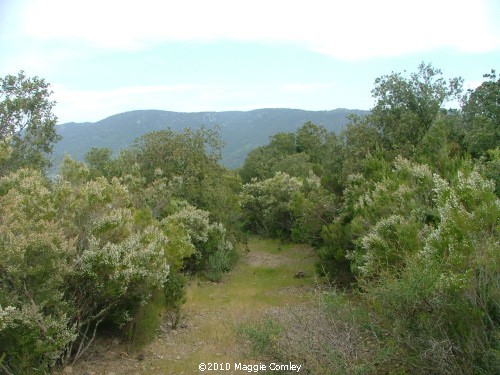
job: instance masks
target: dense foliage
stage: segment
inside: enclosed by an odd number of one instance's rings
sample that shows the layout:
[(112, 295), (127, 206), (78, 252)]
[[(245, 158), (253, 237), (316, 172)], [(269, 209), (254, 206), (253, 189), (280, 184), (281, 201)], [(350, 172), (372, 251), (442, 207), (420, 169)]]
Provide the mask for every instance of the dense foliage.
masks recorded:
[(55, 130), (57, 119), (52, 113), (52, 109), (55, 103), (49, 100), (50, 94), (50, 85), (38, 77), (28, 78), (22, 70), (17, 76), (10, 75), (0, 79), (0, 153), (5, 153), (7, 149), (10, 150), (8, 157), (0, 158), (0, 176), (22, 167), (47, 168), (50, 164), (46, 154), (51, 153), (54, 143), (60, 139)]
[[(232, 266), (235, 260), (234, 241), (237, 226), (239, 177), (219, 165), (220, 142), (216, 133), (203, 130), (176, 133), (167, 131), (146, 135), (115, 160), (108, 149), (91, 149), (86, 158), (88, 165), (65, 158), (57, 180), (48, 180), (41, 171), (46, 165), (33, 156), (35, 151), (50, 151), (52, 125), (51, 104), (47, 100), (47, 84), (36, 78), (27, 80), (21, 73), (18, 79), (8, 76), (5, 81), (12, 86), (18, 84), (1, 105), (4, 112), (0, 165), (4, 166), (0, 179), (0, 373), (47, 373), (53, 365), (77, 360), (90, 346), (102, 327), (134, 340), (136, 335), (144, 335), (141, 318), (152, 310), (156, 316), (170, 310), (177, 316), (184, 297), (184, 271), (198, 272), (217, 282)], [(23, 113), (25, 107), (44, 110), (39, 115)], [(30, 159), (33, 163), (23, 163), (18, 154)], [(147, 329), (153, 331), (159, 327), (153, 325)]]
[[(343, 315), (356, 312), (352, 330), (361, 338), (374, 337), (377, 345), (369, 345), (371, 363), (359, 368), (398, 373), (491, 374), (500, 369), (500, 254), (499, 250), (500, 192), (499, 104), (500, 82), (493, 70), (479, 87), (463, 94), (461, 78), (444, 79), (440, 70), (422, 63), (415, 74), (394, 73), (378, 78), (372, 92), (376, 105), (366, 117), (352, 116), (340, 135), (307, 121), (294, 133), (276, 133), (267, 145), (253, 149), (238, 173), (220, 166), (222, 143), (217, 133), (204, 128), (179, 132), (167, 130), (146, 134), (113, 159), (111, 149), (91, 148), (82, 164), (66, 157), (57, 179), (49, 180), (43, 173), (55, 136), (47, 83), (37, 78), (7, 76), (2, 82), (0, 118), (0, 371), (8, 373), (47, 373), (54, 365), (78, 360), (105, 327), (128, 338), (141, 331), (141, 317), (171, 311), (176, 322), (184, 296), (185, 273), (195, 273), (218, 282), (236, 261), (235, 244), (246, 232), (314, 245), (318, 258), (317, 271), (337, 287), (348, 288), (354, 297), (332, 298), (338, 306), (329, 310), (330, 318), (320, 320), (337, 326)], [(461, 109), (446, 109), (450, 101), (461, 103)]]
[(465, 104), (463, 108), (465, 124), (464, 144), (469, 152), (476, 156), (480, 156), (488, 150), (497, 148), (500, 142), (500, 130), (499, 126), (500, 118), (500, 76), (498, 79), (494, 70), (490, 73), (483, 76), (489, 80), (484, 82), (475, 90), (470, 90), (465, 98)]
[[(308, 242), (316, 246), (319, 258), (318, 271), (340, 286), (353, 288), (358, 291), (365, 311), (373, 316), (370, 327), (383, 345), (372, 361), (383, 359), (391, 371), (397, 366), (401, 373), (486, 374), (497, 372), (500, 367), (500, 265), (499, 239), (500, 203), (498, 196), (500, 81), (493, 72), (484, 76), (489, 80), (462, 96), (461, 78), (445, 80), (441, 72), (430, 65), (422, 64), (414, 74), (392, 73), (377, 79), (372, 93), (376, 101), (371, 113), (365, 117), (351, 116), (350, 122), (338, 136), (310, 123), (293, 134), (277, 134), (268, 145), (252, 151), (240, 171), (244, 184), (241, 199), (249, 230), (292, 240)], [(446, 103), (453, 100), (463, 103), (461, 110), (445, 109)], [(316, 177), (317, 189), (302, 189), (306, 182)], [(312, 212), (299, 218), (296, 214), (307, 212), (313, 206)], [(314, 202), (296, 207), (296, 201)], [(303, 235), (295, 236), (298, 227)]]
[(122, 327), (132, 320), (139, 308), (167, 283), (171, 265), (193, 252), (187, 237), (175, 238), (146, 212), (135, 209), (130, 203), (130, 196), (125, 186), (115, 179), (110, 182), (103, 178), (87, 181), (81, 178), (86, 169), (77, 165), (64, 165), (65, 170), (58, 183), (50, 183), (37, 171), (22, 169), (1, 178), (1, 245), (0, 305), (2, 310), (0, 343), (6, 357), (3, 365), (18, 373), (25, 373), (34, 368), (41, 372), (60, 358), (79, 357), (92, 341), (99, 326), (104, 322)]

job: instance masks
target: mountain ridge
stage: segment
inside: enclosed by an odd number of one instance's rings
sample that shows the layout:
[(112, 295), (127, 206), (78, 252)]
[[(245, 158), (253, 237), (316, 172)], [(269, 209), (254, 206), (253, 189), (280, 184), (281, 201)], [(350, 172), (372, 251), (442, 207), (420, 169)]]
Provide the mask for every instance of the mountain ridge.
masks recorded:
[(267, 144), (271, 136), (280, 132), (293, 132), (307, 121), (324, 126), (330, 131), (339, 132), (348, 121), (346, 117), (350, 114), (366, 115), (369, 111), (338, 108), (333, 110), (313, 111), (299, 109), (277, 108), (264, 108), (245, 111), (227, 111), (179, 112), (150, 109), (129, 111), (109, 116), (96, 122), (71, 122), (57, 125), (56, 132), (64, 138), (54, 146), (53, 158), (55, 167), (59, 164), (63, 157), (67, 153), (77, 160), (82, 160), (86, 152), (92, 147), (108, 147), (112, 149), (115, 155), (122, 149), (130, 146), (134, 140), (147, 132), (170, 129), (174, 131), (180, 131), (188, 127), (195, 129), (203, 126), (212, 129), (218, 129), (222, 140), (226, 144), (222, 154), (222, 163), (229, 168), (235, 168), (242, 165), (246, 156), (251, 149)]

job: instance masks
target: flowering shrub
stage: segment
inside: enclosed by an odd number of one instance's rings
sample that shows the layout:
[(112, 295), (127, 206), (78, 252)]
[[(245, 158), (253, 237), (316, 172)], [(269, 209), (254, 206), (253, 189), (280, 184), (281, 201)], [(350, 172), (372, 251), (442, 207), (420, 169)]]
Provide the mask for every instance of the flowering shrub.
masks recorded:
[(193, 271), (206, 270), (205, 274), (214, 281), (219, 281), (223, 274), (229, 270), (235, 255), (232, 242), (228, 239), (226, 230), (221, 223), (211, 223), (209, 217), (209, 212), (195, 208), (187, 203), (182, 201), (174, 204), (177, 210), (174, 214), (170, 215), (161, 222), (163, 226), (179, 225), (186, 231), (194, 248), (192, 255), (184, 261), (184, 267)]
[(249, 183), (243, 186), (243, 190), (240, 196), (240, 202), (246, 221), (248, 228), (258, 233), (269, 235), (279, 235), (283, 236), (290, 232), (293, 221), (291, 209), (291, 202), (295, 195), (299, 193), (303, 183), (299, 178), (289, 176), (288, 174), (281, 172), (277, 172), (274, 177), (261, 181), (253, 180)]
[[(385, 217), (386, 209), (378, 208), (377, 188), (363, 197), (359, 212), (372, 219), (379, 213), (379, 220), (368, 227), (364, 235), (355, 241), (355, 248), (348, 254), (365, 291), (365, 295), (377, 312), (390, 323), (391, 338), (405, 355), (401, 357), (408, 371), (425, 371), (441, 373), (491, 373), (497, 369), (500, 359), (498, 351), (500, 328), (500, 253), (498, 249), (498, 223), (500, 219), (500, 201), (496, 195), (494, 184), (480, 175), (470, 164), (465, 163), (450, 183), (435, 173), (432, 177), (424, 168), (413, 166), (404, 169), (405, 182), (391, 194), (390, 207), (397, 212)], [(398, 205), (401, 189), (411, 189), (411, 194), (402, 205)], [(435, 216), (431, 221), (421, 212), (433, 212)], [(412, 178), (420, 182), (412, 186)], [(397, 167), (393, 173), (403, 173)], [(390, 175), (385, 185), (389, 185)]]
[(317, 244), (321, 239), (321, 233), (323, 225), (333, 219), (333, 215), (336, 207), (334, 197), (321, 186), (320, 178), (310, 171), (307, 178), (292, 177), (285, 172), (277, 172), (274, 177), (261, 181), (253, 180), (249, 183), (244, 185), (240, 198), (240, 205), (243, 212), (246, 228), (254, 232), (265, 235), (277, 236), (281, 238), (303, 243)]
[(49, 183), (39, 172), (24, 169), (0, 178), (0, 320), (0, 347), (4, 356), (2, 366), (10, 372), (23, 373), (36, 370), (42, 374), (57, 361), (76, 360), (92, 343), (99, 325), (104, 322), (121, 326), (131, 321), (140, 307), (146, 303), (155, 292), (164, 290), (171, 271), (171, 264), (177, 268), (184, 257), (190, 256), (194, 249), (183, 228), (174, 222), (164, 225), (153, 219), (150, 211), (133, 208), (127, 188), (116, 178), (109, 181), (104, 178), (89, 180), (86, 167), (66, 159), (59, 182)]

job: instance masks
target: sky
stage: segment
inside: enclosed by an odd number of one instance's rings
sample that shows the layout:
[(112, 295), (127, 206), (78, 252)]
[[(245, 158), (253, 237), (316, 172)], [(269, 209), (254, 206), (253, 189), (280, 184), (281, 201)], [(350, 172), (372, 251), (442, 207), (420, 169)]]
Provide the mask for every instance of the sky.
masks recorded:
[(311, 0), (305, 1), (283, 0), (162, 0), (0, 0), (0, 77), (24, 71), (29, 76), (38, 76), (50, 83), (56, 105), (53, 111), (61, 123), (96, 121), (121, 112), (140, 109), (155, 109), (184, 112), (248, 110), (263, 108), (295, 108), (308, 110), (371, 109), (374, 103), (371, 93), (376, 78), (394, 72), (415, 72), (422, 61), (442, 70), (444, 78), (463, 77), (465, 88), (476, 88), (483, 80), (483, 75), (494, 69), (500, 72), (500, 0)]

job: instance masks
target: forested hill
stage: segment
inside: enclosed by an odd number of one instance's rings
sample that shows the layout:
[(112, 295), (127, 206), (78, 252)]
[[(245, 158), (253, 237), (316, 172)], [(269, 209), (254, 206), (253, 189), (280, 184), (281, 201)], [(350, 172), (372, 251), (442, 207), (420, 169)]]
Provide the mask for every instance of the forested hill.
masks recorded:
[(210, 128), (218, 127), (221, 137), (225, 144), (222, 156), (222, 163), (226, 166), (232, 168), (240, 166), (243, 162), (248, 152), (254, 148), (268, 143), (269, 137), (279, 132), (293, 132), (307, 121), (322, 125), (331, 131), (339, 132), (347, 122), (346, 116), (350, 114), (365, 115), (367, 111), (358, 110), (338, 109), (327, 111), (308, 111), (296, 109), (259, 109), (250, 111), (207, 112), (187, 113), (156, 110), (138, 110), (114, 115), (94, 123), (68, 123), (57, 126), (57, 132), (64, 138), (54, 146), (54, 165), (58, 165), (66, 152), (76, 159), (82, 160), (86, 152), (92, 147), (108, 147), (116, 151), (127, 147), (138, 137), (148, 132), (170, 128), (176, 132), (187, 127), (198, 128), (202, 126)]

